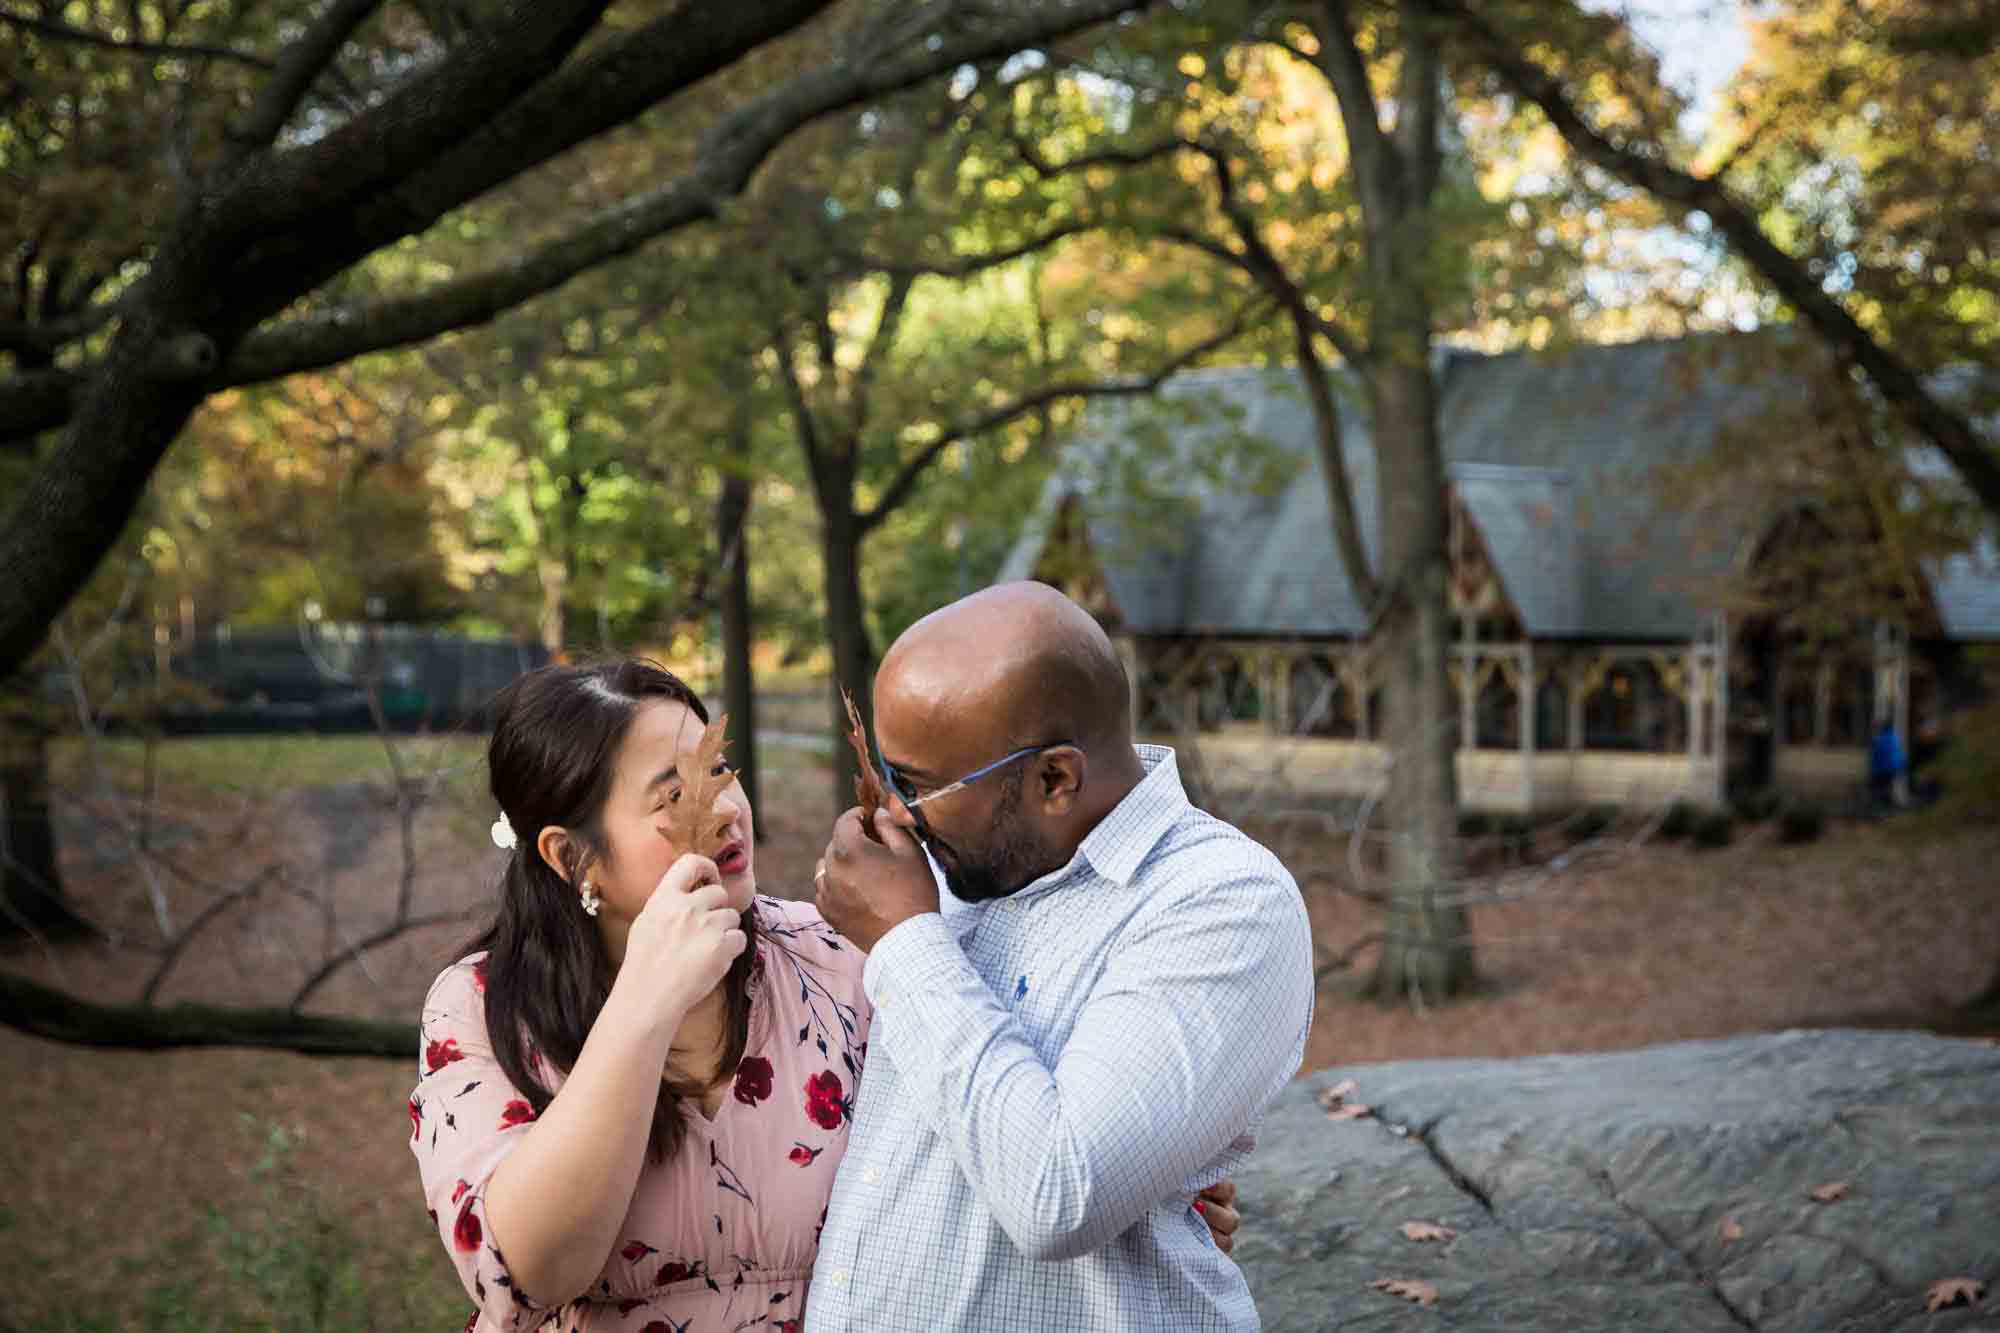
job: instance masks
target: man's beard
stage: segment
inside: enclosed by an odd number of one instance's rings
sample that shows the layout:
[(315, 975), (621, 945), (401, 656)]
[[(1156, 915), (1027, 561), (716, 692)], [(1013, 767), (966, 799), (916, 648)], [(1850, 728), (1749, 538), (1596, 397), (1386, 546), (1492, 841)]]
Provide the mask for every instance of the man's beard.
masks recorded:
[(996, 833), (993, 844), (970, 856), (932, 833), (928, 839), (935, 860), (944, 873), (947, 890), (962, 902), (984, 902), (1012, 895), (1051, 869), (1045, 849), (1020, 818), (1021, 790), (1018, 780), (1003, 798), (993, 820)]

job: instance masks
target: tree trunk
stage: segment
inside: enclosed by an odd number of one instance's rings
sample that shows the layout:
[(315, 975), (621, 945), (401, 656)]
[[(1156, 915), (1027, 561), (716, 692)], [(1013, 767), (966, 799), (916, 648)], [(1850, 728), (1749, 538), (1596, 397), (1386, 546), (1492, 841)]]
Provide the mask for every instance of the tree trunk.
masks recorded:
[(63, 889), (51, 817), (47, 729), (36, 719), (9, 712), (0, 718), (0, 814), (0, 938), (31, 930), (44, 935), (72, 935), (90, 929), (71, 909)]
[[(753, 639), (749, 577), (748, 515), (752, 499), (752, 486), (746, 471), (725, 467), (717, 510), (718, 545), (723, 565), (720, 591), (724, 708), (732, 720), (728, 756), (753, 811), (759, 808), (754, 676), (751, 656)], [(747, 419), (730, 443), (734, 460), (747, 463), (749, 442)]]
[(1454, 891), (1460, 867), (1456, 833), (1458, 713), (1449, 684), (1450, 619), (1444, 470), (1436, 427), (1435, 391), (1423, 339), (1382, 361), (1370, 374), (1378, 465), (1382, 565), (1389, 602), (1378, 633), (1387, 669), (1384, 683), (1386, 735), (1393, 757), (1385, 809), (1389, 823), (1388, 866), (1390, 897), (1384, 947), (1367, 991), (1380, 1000), (1418, 998), (1433, 1003), (1466, 989), (1475, 976), (1466, 909), (1440, 900)]
[[(824, 513), (823, 554), (828, 638), (833, 654), (834, 676), (830, 711), (836, 739), (847, 732), (848, 723), (840, 695), (843, 685), (850, 693), (872, 737), (872, 682), (873, 660), (859, 580), (861, 533), (849, 500), (841, 499)], [(855, 803), (856, 763), (850, 746), (836, 743), (833, 749), (833, 790), (835, 809), (843, 810)]]
[(281, 1008), (254, 1009), (188, 1004), (157, 1008), (143, 1005), (102, 1005), (75, 998), (21, 977), (0, 972), (0, 1023), (37, 1037), (71, 1044), (126, 1049), (158, 1049), (206, 1046), (264, 1047), (317, 1055), (358, 1055), (409, 1059), (420, 1047), (416, 1024), (308, 1015)]

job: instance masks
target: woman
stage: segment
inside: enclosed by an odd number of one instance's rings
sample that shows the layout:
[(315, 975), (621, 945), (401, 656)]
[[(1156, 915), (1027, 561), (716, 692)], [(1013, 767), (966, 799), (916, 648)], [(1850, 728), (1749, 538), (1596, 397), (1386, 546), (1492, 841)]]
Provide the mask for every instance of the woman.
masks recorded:
[[(660, 1333), (682, 1328), (800, 1327), (810, 1271), (865, 1054), (870, 1010), (861, 987), (862, 958), (807, 906), (755, 894), (752, 811), (733, 780), (712, 809), (722, 849), (712, 858), (681, 852), (664, 831), (708, 715), (681, 680), (644, 661), (532, 671), (499, 695), (489, 754), (491, 789), (502, 811), (494, 839), (511, 850), (496, 919), (468, 956), (441, 973), (424, 1004), (421, 1079), (410, 1100), (412, 1142), (434, 1221), (478, 1311), (468, 1329), (568, 1328)], [(1204, 1211), (1225, 1246), (1236, 1220), (1225, 1188)]]

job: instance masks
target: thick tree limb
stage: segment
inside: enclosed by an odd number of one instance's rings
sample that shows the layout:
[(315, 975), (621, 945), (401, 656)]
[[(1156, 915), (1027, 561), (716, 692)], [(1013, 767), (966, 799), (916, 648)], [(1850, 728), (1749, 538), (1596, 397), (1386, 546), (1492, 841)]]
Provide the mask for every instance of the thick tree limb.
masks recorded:
[(1061, 399), (1081, 397), (1130, 397), (1151, 394), (1168, 378), (1241, 335), (1251, 322), (1256, 303), (1240, 308), (1218, 332), (1175, 355), (1148, 375), (1107, 380), (1058, 382), (1019, 397), (950, 426), (905, 462), (873, 508), (856, 516), (860, 533), (870, 532), (906, 501), (925, 472), (950, 445), (978, 436)]
[(274, 69), (274, 63), (265, 57), (228, 47), (196, 43), (154, 42), (142, 40), (122, 40), (87, 29), (42, 18), (37, 18), (0, 10), (0, 24), (32, 32), (47, 39), (83, 45), (148, 58), (219, 59), (266, 71)]
[(1964, 415), (1949, 408), (1930, 393), (1915, 369), (1878, 341), (1796, 260), (1765, 233), (1753, 212), (1714, 177), (1702, 178), (1674, 167), (1657, 154), (1611, 138), (1587, 122), (1559, 81), (1461, 0), (1421, 0), (1435, 12), (1453, 21), (1473, 42), (1480, 60), (1519, 96), (1535, 103), (1580, 157), (1671, 205), (1703, 212), (1739, 255), (1764, 277), (1838, 353), (1860, 368), (1893, 407), (1943, 454), (1988, 511), (2000, 516), (2000, 458)]
[(261, 148), (271, 144), (311, 87), (355, 29), (380, 7), (381, 0), (328, 0), (318, 17), (307, 29), (304, 35), (287, 47), (271, 79), (266, 82), (253, 107), (233, 136), (241, 150)]
[[(338, 205), (399, 180), (459, 142), (562, 62), (598, 21), (611, 0), (514, 0), (503, 15), (475, 30), (434, 65), (408, 78), (377, 104), (309, 144), (253, 159), (207, 207), (216, 240), (244, 238), (281, 231), (319, 210)], [(316, 72), (314, 47), (301, 62), (301, 78)], [(351, 18), (352, 1), (338, 4), (328, 17)]]
[[(354, 215), (309, 221), (304, 230), (325, 244), (269, 271), (241, 265), (229, 242), (245, 225), (263, 234), (272, 215), (298, 217), (308, 192), (321, 202), (388, 175), (402, 174), (423, 155), (404, 142), (374, 144), (388, 124), (373, 112), (283, 160), (277, 170), (249, 170), (221, 200), (183, 207), (159, 245), (143, 291), (104, 358), (89, 368), (83, 393), (74, 380), (0, 383), (0, 422), (40, 430), (67, 420), (71, 429), (13, 498), (0, 539), (0, 562), (15, 576), (0, 589), (0, 675), (17, 669), (38, 648), (60, 610), (89, 577), (137, 503), (160, 458), (206, 394), (223, 387), (317, 367), (471, 326), (675, 228), (713, 216), (786, 136), (823, 115), (914, 86), (965, 63), (991, 62), (1148, 5), (1153, 0), (1068, 0), (942, 28), (899, 51), (844, 54), (720, 118), (703, 139), (694, 169), (676, 183), (621, 206), (502, 269), (435, 289), (425, 300), (393, 301), (243, 339), (242, 324), (291, 304), (372, 248), (355, 239)], [(514, 27), (540, 36), (522, 49), (454, 65), (453, 79), (413, 80), (395, 98), (445, 94), (474, 69), (509, 87), (469, 90), (450, 110), (410, 107), (422, 138), (435, 139), (475, 104), (484, 116), (517, 94), (535, 58), (545, 62), (570, 48), (576, 33), (562, 25), (593, 9), (581, 0), (539, 0)], [(223, 367), (204, 381), (162, 381), (148, 376), (159, 345), (193, 329), (213, 335)], [(276, 201), (264, 222), (240, 220), (228, 203), (262, 198), (321, 159), (337, 142), (358, 157)], [(451, 147), (448, 141), (424, 144), (424, 154)], [(387, 155), (364, 163), (371, 146)]]
[(254, 1009), (185, 1004), (168, 1007), (99, 1004), (83, 1000), (12, 974), (0, 971), (0, 1024), (44, 1039), (76, 1045), (139, 1050), (226, 1046), (283, 1049), (311, 1055), (352, 1055), (411, 1059), (420, 1048), (417, 1024), (315, 1016), (284, 1009)]

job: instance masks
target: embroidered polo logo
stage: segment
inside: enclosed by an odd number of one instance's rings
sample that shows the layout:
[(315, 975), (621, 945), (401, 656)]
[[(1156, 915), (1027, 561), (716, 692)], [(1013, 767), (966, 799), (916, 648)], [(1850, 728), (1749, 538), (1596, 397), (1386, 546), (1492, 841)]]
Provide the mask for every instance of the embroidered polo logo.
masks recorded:
[(1024, 973), (1018, 978), (1012, 1001), (1017, 1004), (1027, 996), (1029, 989), (1029, 980)]

